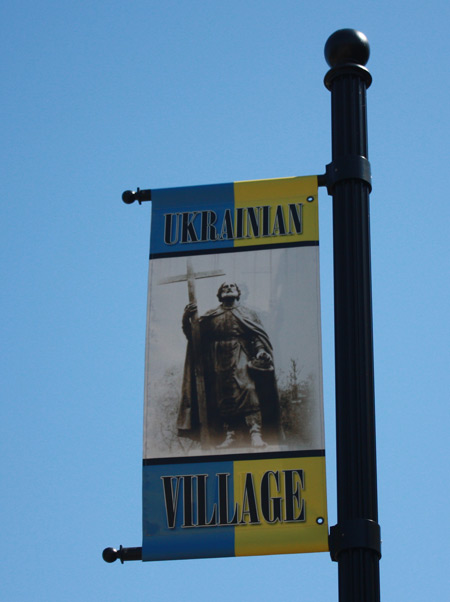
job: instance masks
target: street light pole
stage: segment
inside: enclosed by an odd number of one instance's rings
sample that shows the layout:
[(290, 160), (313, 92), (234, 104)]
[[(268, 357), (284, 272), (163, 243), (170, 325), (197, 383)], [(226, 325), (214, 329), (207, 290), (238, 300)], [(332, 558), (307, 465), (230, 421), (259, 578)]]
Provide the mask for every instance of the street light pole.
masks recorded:
[(369, 205), (371, 187), (371, 175), (368, 157), (366, 99), (366, 90), (373, 80), (365, 65), (369, 57), (369, 45), (365, 35), (351, 28), (335, 32), (325, 44), (325, 57), (331, 68), (325, 76), (325, 85), (331, 93), (332, 115), (332, 162), (327, 166), (326, 181), (329, 194), (333, 197), (334, 293), (335, 309), (337, 492), (338, 524), (330, 529), (330, 551), (333, 560), (338, 562), (340, 602), (376, 602), (380, 601), (379, 562), (381, 555), (380, 530), (378, 523), (374, 388)]

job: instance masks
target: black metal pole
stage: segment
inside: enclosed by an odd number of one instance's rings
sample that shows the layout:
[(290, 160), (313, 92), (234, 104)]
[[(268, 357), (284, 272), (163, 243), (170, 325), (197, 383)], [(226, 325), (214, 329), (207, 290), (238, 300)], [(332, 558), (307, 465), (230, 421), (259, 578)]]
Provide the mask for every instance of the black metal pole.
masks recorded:
[(327, 166), (326, 180), (329, 194), (333, 196), (336, 396), (337, 486), (338, 524), (330, 529), (330, 550), (332, 559), (338, 562), (340, 602), (376, 602), (380, 601), (379, 562), (381, 555), (380, 531), (378, 523), (374, 388), (369, 203), (371, 187), (370, 165), (368, 159), (366, 101), (366, 90), (373, 80), (365, 67), (369, 57), (369, 45), (366, 37), (356, 30), (346, 29), (335, 32), (328, 40), (325, 47), (325, 57), (331, 68), (325, 77), (325, 85), (331, 91), (332, 113), (332, 163)]

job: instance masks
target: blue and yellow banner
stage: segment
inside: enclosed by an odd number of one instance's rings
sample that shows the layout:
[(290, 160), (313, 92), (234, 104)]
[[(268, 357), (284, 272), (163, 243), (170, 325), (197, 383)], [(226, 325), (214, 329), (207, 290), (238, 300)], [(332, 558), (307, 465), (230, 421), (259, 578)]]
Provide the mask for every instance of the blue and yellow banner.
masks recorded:
[(318, 241), (317, 176), (264, 180), (157, 190), (152, 191), (152, 204), (156, 211), (152, 218), (151, 257), (175, 253), (189, 254), (200, 251), (218, 252), (235, 248), (250, 247), (265, 245), (286, 245), (300, 242)]
[(143, 560), (157, 560), (328, 551), (320, 328), (318, 203), (317, 176), (309, 176), (194, 187), (152, 190), (152, 208), (146, 358), (143, 479)]
[(205, 462), (144, 466), (143, 506), (153, 510), (144, 517), (144, 533), (143, 560), (154, 560), (257, 555), (328, 551), (328, 532), (325, 493), (325, 463), (323, 454), (317, 456), (219, 461), (215, 459)]

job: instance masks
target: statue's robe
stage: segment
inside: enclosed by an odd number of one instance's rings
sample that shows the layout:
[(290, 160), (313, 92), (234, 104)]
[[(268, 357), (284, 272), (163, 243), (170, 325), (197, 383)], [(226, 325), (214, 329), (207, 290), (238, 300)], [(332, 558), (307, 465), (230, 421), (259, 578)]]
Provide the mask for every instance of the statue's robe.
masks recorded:
[[(255, 312), (243, 306), (236, 305), (229, 309), (221, 305), (199, 318), (201, 338), (201, 355), (203, 363), (209, 433), (213, 441), (218, 442), (222, 440), (224, 435), (224, 424), (235, 424), (244, 420), (245, 416), (257, 412), (261, 412), (263, 439), (269, 443), (279, 442), (280, 424), (278, 391), (272, 362), (263, 368), (255, 359), (258, 352), (264, 350), (272, 359), (273, 353), (271, 343)], [(188, 340), (182, 387), (182, 394), (177, 423), (179, 435), (199, 439), (200, 428), (197, 393), (189, 326), (185, 322), (184, 330)]]

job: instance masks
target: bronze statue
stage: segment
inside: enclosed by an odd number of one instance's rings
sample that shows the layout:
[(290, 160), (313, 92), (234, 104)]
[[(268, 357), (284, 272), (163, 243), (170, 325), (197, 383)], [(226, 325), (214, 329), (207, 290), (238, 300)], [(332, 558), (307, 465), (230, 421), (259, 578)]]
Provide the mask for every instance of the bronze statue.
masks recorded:
[[(256, 313), (239, 303), (240, 290), (236, 283), (224, 282), (216, 293), (221, 305), (200, 317), (197, 316), (197, 303), (189, 303), (185, 309), (182, 321), (183, 331), (188, 341), (182, 391), (182, 396), (177, 424), (179, 435), (200, 439), (219, 450), (240, 447), (250, 447), (259, 451), (271, 444), (279, 442), (279, 404), (274, 372), (272, 345)], [(205, 397), (206, 416), (201, 424), (199, 405), (204, 401), (199, 399), (195, 361), (200, 362), (204, 385), (201, 395)], [(199, 331), (199, 350), (194, 358), (192, 334), (194, 320)], [(199, 435), (206, 427), (207, 437)]]

